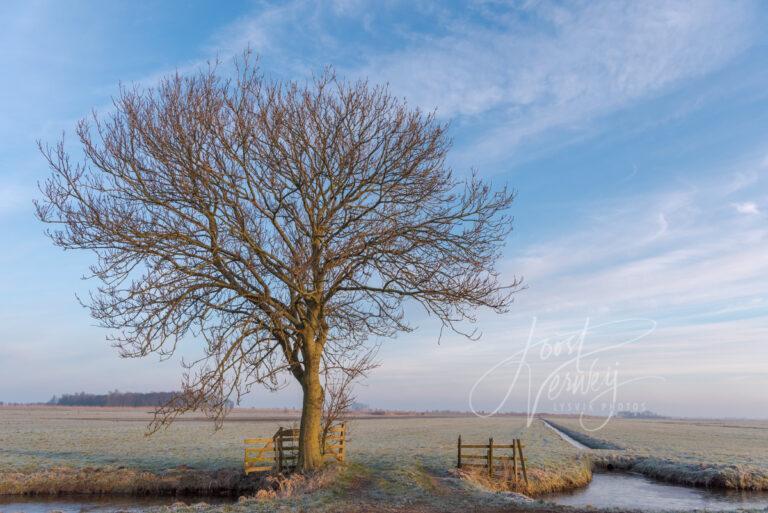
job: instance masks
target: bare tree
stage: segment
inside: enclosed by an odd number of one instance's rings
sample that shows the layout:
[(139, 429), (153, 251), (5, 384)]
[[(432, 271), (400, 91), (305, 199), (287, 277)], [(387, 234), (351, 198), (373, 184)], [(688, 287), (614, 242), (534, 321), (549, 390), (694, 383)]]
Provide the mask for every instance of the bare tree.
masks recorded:
[(76, 132), (84, 155), (76, 162), (65, 149), (64, 139), (54, 146), (40, 145), (53, 174), (41, 187), (44, 199), (36, 204), (39, 219), (54, 226), (47, 232), (58, 247), (92, 250), (97, 258), (89, 275), (100, 282), (85, 303), (124, 357), (173, 354), (180, 342), (203, 341), (204, 356), (186, 364), (183, 393), (157, 413), (155, 428), (188, 410), (203, 409), (220, 424), (230, 400), (236, 403), (258, 383), (272, 389), (282, 386), (285, 371), (299, 382), (303, 391), (299, 467), (307, 470), (321, 465), (322, 363), (364, 352), (368, 337), (389, 337), (412, 328), (404, 320), (403, 305), (411, 300), (452, 330), (472, 318), (477, 306), (504, 312), (520, 282), (500, 283), (494, 267), (512, 221), (505, 213), (514, 198), (504, 187), (495, 191), (474, 177), (458, 181), (444, 163), (450, 144), (444, 124), (366, 82), (344, 82), (328, 71), (306, 83), (266, 81), (246, 53), (231, 78), (221, 77), (217, 64), (190, 76), (170, 76), (154, 88), (122, 88), (111, 113), (79, 122)]

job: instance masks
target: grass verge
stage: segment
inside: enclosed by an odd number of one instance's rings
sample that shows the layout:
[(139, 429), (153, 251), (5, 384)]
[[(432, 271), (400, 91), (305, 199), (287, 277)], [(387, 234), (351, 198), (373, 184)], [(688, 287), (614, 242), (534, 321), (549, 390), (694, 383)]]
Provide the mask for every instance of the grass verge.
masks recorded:
[(94, 495), (108, 494), (121, 495), (162, 495), (235, 496), (245, 493), (252, 493), (270, 486), (265, 478), (244, 476), (241, 469), (228, 469), (213, 471), (208, 471), (180, 468), (172, 469), (159, 473), (128, 468), (92, 467), (78, 468), (62, 466), (32, 472), (0, 472), (0, 495), (48, 495), (71, 494)]

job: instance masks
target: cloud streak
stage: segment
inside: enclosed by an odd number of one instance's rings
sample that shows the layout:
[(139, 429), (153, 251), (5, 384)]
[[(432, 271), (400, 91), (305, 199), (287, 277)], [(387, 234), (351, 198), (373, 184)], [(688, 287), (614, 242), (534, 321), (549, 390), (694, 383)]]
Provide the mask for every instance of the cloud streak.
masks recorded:
[[(757, 33), (753, 15), (757, 5), (751, 0), (729, 2), (684, 0), (637, 2), (577, 2), (566, 6), (547, 1), (511, 5), (475, 2), (470, 9), (454, 9), (438, 4), (412, 4), (404, 2), (370, 5), (358, 1), (312, 2), (297, 0), (279, 4), (260, 4), (259, 9), (240, 18), (210, 36), (200, 59), (179, 66), (183, 73), (204, 66), (209, 59), (220, 58), (225, 64), (249, 46), (262, 58), (263, 67), (276, 77), (307, 77), (329, 63), (348, 76), (388, 83), (394, 93), (427, 110), (436, 109), (441, 118), (472, 127), (472, 135), (464, 140), (457, 160), (477, 162), (479, 154), (488, 162), (509, 156), (510, 149), (554, 130), (566, 131), (573, 138), (588, 132), (595, 120), (719, 69), (753, 44)], [(150, 86), (171, 70), (160, 70), (139, 82)], [(358, 36), (353, 44), (344, 39), (348, 31)], [(421, 23), (405, 22), (414, 17)]]
[[(395, 90), (425, 108), (436, 108), (444, 118), (488, 116), (496, 121), (482, 137), (490, 142), (472, 148), (480, 153), (509, 151), (510, 146), (553, 128), (580, 128), (597, 117), (624, 107), (635, 101), (664, 91), (682, 81), (704, 75), (723, 65), (748, 46), (753, 33), (750, 21), (751, 4), (745, 3), (699, 2), (676, 1), (672, 2), (604, 2), (577, 3), (567, 7), (547, 2), (531, 4), (505, 12), (488, 12), (496, 23), (457, 23), (450, 34), (438, 38), (424, 37), (419, 44), (399, 52), (373, 57), (360, 74), (387, 78)], [(523, 17), (538, 20), (535, 30), (520, 22)]]

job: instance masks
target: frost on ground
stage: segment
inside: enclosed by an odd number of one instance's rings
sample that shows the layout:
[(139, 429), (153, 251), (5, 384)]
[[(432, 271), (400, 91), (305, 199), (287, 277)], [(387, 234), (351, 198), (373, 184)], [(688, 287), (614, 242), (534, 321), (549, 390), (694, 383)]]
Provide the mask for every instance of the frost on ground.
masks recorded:
[[(210, 423), (189, 418), (177, 422), (170, 429), (147, 438), (144, 434), (147, 418), (146, 413), (135, 410), (103, 410), (50, 408), (30, 409), (0, 409), (0, 493), (52, 493), (77, 490), (95, 493), (173, 493), (173, 483), (169, 476), (186, 476), (186, 485), (180, 489), (189, 493), (204, 493), (205, 477), (215, 472), (222, 482), (232, 478), (233, 492), (255, 496), (258, 488), (264, 488), (258, 501), (303, 501), (277, 496), (284, 492), (262, 484), (249, 491), (240, 480), (244, 438), (269, 435), (280, 425), (291, 425), (292, 420), (263, 420), (241, 412), (220, 431), (213, 434)], [(465, 442), (485, 443), (491, 435), (500, 444), (519, 437), (524, 441), (529, 474), (533, 486), (543, 490), (571, 487), (578, 479), (584, 485), (584, 466), (576, 451), (538, 421), (527, 429), (524, 417), (497, 417), (486, 419), (474, 417), (430, 418), (425, 416), (405, 418), (380, 417), (354, 420), (349, 423), (348, 454), (349, 464), (332, 486), (310, 494), (312, 499), (331, 503), (342, 495), (348, 498), (357, 495), (371, 501), (386, 502), (390, 507), (407, 508), (411, 503), (424, 505), (433, 501), (466, 507), (470, 504), (507, 505), (516, 497), (507, 493), (496, 493), (456, 477), (456, 440), (460, 433)], [(145, 487), (164, 485), (162, 490)], [(224, 492), (219, 486), (210, 492)]]
[[(768, 455), (767, 423), (733, 425), (676, 422), (612, 421), (601, 435), (608, 442), (628, 448), (624, 451), (590, 451), (586, 457), (538, 420), (528, 427), (523, 416), (431, 418), (427, 416), (403, 418), (385, 416), (354, 420), (349, 423), (348, 465), (314, 476), (277, 481), (245, 479), (242, 475), (243, 438), (272, 434), (280, 425), (288, 427), (297, 419), (292, 415), (276, 421), (277, 411), (267, 415), (239, 410), (221, 431), (213, 432), (210, 423), (188, 416), (159, 434), (145, 438), (144, 429), (149, 418), (144, 411), (46, 408), (0, 408), (0, 493), (44, 493), (80, 491), (95, 493), (234, 493), (245, 497), (239, 503), (215, 506), (178, 504), (173, 510), (219, 513), (258, 511), (372, 511), (440, 511), (495, 511), (523, 509), (562, 511), (560, 507), (525, 501), (509, 492), (515, 488), (498, 479), (490, 481), (482, 474), (461, 476), (455, 469), (457, 436), (461, 433), (464, 443), (486, 443), (489, 437), (502, 444), (519, 437), (523, 440), (531, 485), (528, 495), (582, 486), (590, 482), (590, 458), (597, 458), (598, 464), (628, 465), (634, 470), (647, 463), (642, 472), (652, 475), (653, 469), (682, 475), (678, 464), (699, 475), (724, 476), (728, 465), (750, 469), (748, 474), (736, 474), (735, 480), (755, 479), (754, 468), (765, 471)], [(557, 422), (578, 430), (578, 421), (558, 417)], [(649, 458), (658, 455), (673, 463), (667, 467)]]

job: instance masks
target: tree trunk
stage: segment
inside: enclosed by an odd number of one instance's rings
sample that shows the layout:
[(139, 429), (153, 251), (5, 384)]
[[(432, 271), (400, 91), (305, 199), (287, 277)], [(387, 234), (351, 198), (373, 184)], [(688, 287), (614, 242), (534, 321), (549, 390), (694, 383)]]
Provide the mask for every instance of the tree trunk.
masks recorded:
[(306, 372), (302, 383), (303, 395), (303, 405), (300, 429), (299, 452), (300, 453), (297, 468), (303, 471), (319, 468), (322, 464), (322, 455), (321, 451), (322, 439), (322, 424), (323, 390), (320, 379), (318, 358), (317, 363), (310, 361), (306, 368)]

